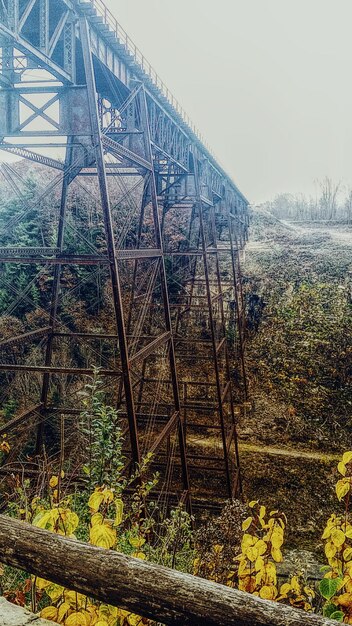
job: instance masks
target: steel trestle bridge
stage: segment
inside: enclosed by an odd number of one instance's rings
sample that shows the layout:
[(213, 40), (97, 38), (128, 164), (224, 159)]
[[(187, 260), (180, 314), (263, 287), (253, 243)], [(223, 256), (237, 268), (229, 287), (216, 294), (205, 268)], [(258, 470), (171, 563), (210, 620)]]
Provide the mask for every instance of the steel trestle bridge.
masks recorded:
[[(35, 433), (37, 457), (46, 444), (48, 426), (53, 429), (61, 419), (73, 435), (80, 422), (85, 383), (91, 379), (96, 365), (110, 402), (119, 408), (123, 430), (126, 472), (131, 472), (146, 454), (153, 453), (152, 468), (160, 471), (160, 492), (190, 507), (211, 497), (216, 505), (241, 491), (236, 426), (247, 396), (244, 356), (244, 309), (241, 283), (240, 256), (247, 237), (249, 203), (217, 161), (174, 97), (101, 0), (0, 0), (0, 149), (28, 161), (41, 178), (33, 198), (27, 195), (24, 178), (14, 166), (5, 161), (1, 168), (3, 183), (18, 211), (0, 233), (0, 288), (9, 292), (11, 318), (21, 318), (21, 330), (0, 335), (0, 377), (4, 388), (25, 389), (16, 414), (0, 430), (13, 438), (27, 426), (28, 440)], [(5, 270), (32, 267), (31, 282), (47, 299), (40, 299), (40, 313), (20, 317), (17, 306), (32, 297), (26, 285), (15, 293)], [(37, 233), (23, 237), (24, 223), (40, 206), (51, 215), (50, 227), (38, 225)], [(10, 455), (1, 472), (15, 472), (25, 461), (25, 451), (17, 451), (17, 458)], [(83, 304), (82, 283), (91, 295), (91, 302)], [(34, 460), (27, 472), (36, 472)]]

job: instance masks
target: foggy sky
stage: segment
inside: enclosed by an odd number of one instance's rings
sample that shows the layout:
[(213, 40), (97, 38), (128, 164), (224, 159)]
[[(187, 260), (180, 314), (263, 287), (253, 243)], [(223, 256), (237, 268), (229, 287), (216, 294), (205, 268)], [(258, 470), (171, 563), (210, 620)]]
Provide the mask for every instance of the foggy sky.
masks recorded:
[(159, 0), (106, 0), (107, 4), (177, 98), (218, 156), (219, 160), (251, 202), (259, 202), (269, 199), (279, 192), (302, 192), (315, 194), (315, 181), (327, 175), (352, 187), (352, 0)]

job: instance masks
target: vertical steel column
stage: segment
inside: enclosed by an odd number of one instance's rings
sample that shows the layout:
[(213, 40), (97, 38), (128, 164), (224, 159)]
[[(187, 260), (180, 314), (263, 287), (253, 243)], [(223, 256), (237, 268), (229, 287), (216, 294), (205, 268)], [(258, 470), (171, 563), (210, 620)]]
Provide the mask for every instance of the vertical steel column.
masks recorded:
[(96, 163), (104, 221), (107, 244), (117, 329), (121, 359), (130, 436), (133, 465), (140, 463), (140, 456), (136, 415), (133, 394), (133, 389), (131, 379), (127, 340), (124, 319), (124, 314), (114, 235), (104, 155), (101, 138), (97, 97), (88, 23), (85, 17), (80, 17), (80, 28), (84, 65), (86, 78), (93, 144), (95, 152)]
[[(70, 136), (66, 150), (64, 175), (62, 185), (57, 239), (57, 247), (62, 253), (64, 243), (65, 223), (67, 199), (68, 190), (72, 177), (71, 169), (72, 155), (71, 143), (72, 139)], [(60, 289), (61, 270), (62, 266), (59, 264), (54, 267), (49, 324), (51, 330), (47, 342), (45, 358), (45, 366), (51, 366), (52, 360), (54, 337), (54, 333), (57, 321), (58, 301)], [(44, 410), (47, 408), (49, 385), (50, 385), (50, 373), (44, 373), (40, 400)], [(39, 454), (43, 444), (44, 430), (44, 425), (42, 420), (38, 426), (36, 448), (36, 453)]]
[(206, 290), (210, 322), (214, 363), (218, 401), (218, 406), (224, 455), (224, 460), (227, 489), (230, 499), (232, 496), (232, 486), (229, 463), (227, 452), (227, 445), (224, 416), (222, 397), (223, 391), (221, 387), (220, 371), (219, 367), (213, 310), (211, 291), (210, 286), (207, 247), (204, 224), (203, 205), (200, 188), (200, 184), (198, 164), (196, 155), (194, 155), (194, 172), (196, 196), (200, 221), (200, 230), (203, 262), (205, 277)]
[(39, 46), (44, 54), (48, 54), (49, 50), (49, 0), (39, 0), (39, 15), (40, 13), (39, 26), (40, 30), (39, 35)]
[(72, 80), (75, 80), (76, 73), (75, 60), (75, 39), (74, 22), (73, 17), (70, 16), (64, 28), (64, 68), (69, 74), (72, 78)]
[(235, 235), (236, 250), (234, 247), (234, 240), (232, 231), (233, 223), (229, 209), (228, 211), (229, 233), (231, 253), (231, 258), (235, 296), (235, 303), (237, 322), (238, 330), (239, 348), (242, 372), (245, 394), (245, 400), (247, 401), (249, 396), (244, 353), (243, 328), (242, 318), (240, 308), (240, 304), (242, 307), (242, 311), (244, 305), (242, 287), (241, 282), (238, 284), (241, 279), (240, 267), (236, 268), (236, 260), (239, 267), (238, 248), (237, 237)]
[[(160, 270), (161, 286), (164, 309), (166, 331), (170, 332), (169, 353), (169, 358), (175, 409), (179, 414), (179, 442), (182, 472), (182, 477), (184, 490), (189, 492), (190, 486), (188, 468), (187, 463), (186, 450), (181, 409), (174, 343), (169, 299), (164, 255), (162, 255), (160, 263)], [(154, 167), (148, 111), (145, 91), (143, 87), (139, 94), (141, 121), (146, 157), (152, 166), (152, 171), (149, 182), (150, 188), (150, 195), (152, 203), (154, 224), (157, 248), (163, 250), (163, 245), (161, 229)], [(189, 506), (191, 506), (191, 502), (189, 497)]]
[[(213, 245), (216, 251), (215, 256), (217, 284), (220, 297), (220, 308), (222, 331), (223, 337), (226, 338), (226, 327), (223, 296), (221, 275), (217, 239), (217, 235), (215, 219), (215, 208), (214, 203), (210, 209), (211, 218), (210, 216), (211, 229), (213, 240)], [(242, 488), (239, 466), (239, 453), (237, 437), (236, 424), (232, 386), (228, 348), (227, 341), (226, 339), (223, 349), (225, 353), (225, 367), (227, 379), (230, 383), (229, 391), (231, 418), (234, 430), (233, 435), (235, 446), (236, 467), (238, 472), (238, 482), (241, 492)], [(228, 456), (227, 444), (224, 453), (227, 457)]]
[[(178, 309), (177, 313), (175, 329), (175, 336), (179, 335), (178, 334), (182, 316), (191, 309), (192, 305), (193, 295), (194, 291), (196, 272), (197, 274), (198, 257), (196, 254), (192, 260), (192, 255), (189, 256), (188, 263), (191, 280), (190, 295), (189, 293), (188, 303), (185, 307), (184, 310)], [(191, 238), (194, 224), (196, 216), (196, 208), (194, 204), (192, 207), (188, 232), (188, 241), (190, 246), (191, 242)], [(197, 242), (195, 247), (197, 251), (200, 244), (200, 228), (198, 225)]]
[[(147, 193), (151, 172), (148, 171), (145, 176), (142, 200), (137, 236), (137, 248), (140, 248), (145, 213), (145, 209), (148, 203)], [(128, 334), (131, 334), (132, 330), (131, 326), (132, 322), (133, 310), (135, 302), (135, 297), (137, 277), (139, 261), (137, 258), (134, 262), (131, 296), (127, 326), (127, 330)], [(144, 358), (143, 362), (141, 375), (139, 383), (137, 398), (137, 407), (139, 408), (142, 402), (144, 388), (146, 367), (146, 361)], [(150, 326), (150, 319), (149, 320), (149, 328)], [(148, 316), (150, 317), (150, 311)]]
[(18, 29), (19, 11), (19, 0), (8, 0), (8, 14), (9, 28), (16, 33), (17, 33)]

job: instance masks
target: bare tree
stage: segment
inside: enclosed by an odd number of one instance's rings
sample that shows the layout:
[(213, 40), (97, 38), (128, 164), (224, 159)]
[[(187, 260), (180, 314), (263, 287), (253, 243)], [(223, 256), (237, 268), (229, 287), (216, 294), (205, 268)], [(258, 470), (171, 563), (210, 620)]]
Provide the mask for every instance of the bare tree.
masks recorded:
[(318, 182), (320, 189), (321, 194), (319, 199), (319, 203), (321, 211), (321, 218), (323, 219), (332, 220), (336, 219), (337, 215), (338, 205), (338, 197), (341, 190), (341, 182), (335, 183), (332, 179), (327, 176), (323, 180)]
[(345, 200), (345, 209), (347, 224), (351, 224), (352, 222), (352, 189), (350, 188), (349, 187), (348, 192), (348, 193)]

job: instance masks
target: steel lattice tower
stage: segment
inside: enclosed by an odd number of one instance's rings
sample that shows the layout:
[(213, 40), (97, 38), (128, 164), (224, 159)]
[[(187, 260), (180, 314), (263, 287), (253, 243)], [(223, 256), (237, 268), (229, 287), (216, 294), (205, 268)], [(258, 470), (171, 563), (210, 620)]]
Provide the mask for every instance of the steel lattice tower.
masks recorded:
[[(190, 505), (192, 489), (197, 491), (197, 499), (206, 498), (210, 487), (220, 500), (238, 494), (241, 488), (235, 421), (247, 394), (243, 354), (244, 315), (239, 258), (248, 233), (247, 201), (216, 161), (172, 95), (100, 0), (4, 0), (0, 5), (0, 141), (0, 149), (37, 163), (46, 184), (38, 189), (34, 198), (27, 198), (15, 169), (5, 163), (1, 171), (10, 192), (17, 198), (18, 212), (0, 233), (0, 265), (5, 282), (0, 287), (11, 290), (3, 268), (33, 266), (33, 284), (44, 284), (51, 297), (38, 315), (25, 320), (22, 332), (0, 338), (0, 370), (3, 384), (9, 386), (25, 377), (22, 387), (28, 390), (17, 415), (1, 427), (0, 431), (15, 435), (19, 426), (28, 423), (28, 433), (37, 432), (37, 454), (42, 450), (47, 425), (62, 415), (73, 423), (80, 413), (79, 394), (95, 365), (124, 423), (126, 470), (132, 470), (146, 453), (153, 452), (153, 466), (159, 470), (164, 491)], [(18, 244), (18, 229), (34, 208), (52, 202), (52, 229), (27, 245)], [(80, 292), (80, 281), (90, 285), (95, 310), (100, 309), (97, 329), (87, 306), (76, 317), (68, 315), (68, 306)], [(86, 240), (79, 229), (84, 196), (96, 209), (89, 228), (100, 235)], [(234, 388), (231, 379), (234, 366), (240, 370), (241, 389)], [(1, 471), (15, 471), (18, 460), (11, 457)], [(29, 298), (26, 288), (17, 298)], [(36, 382), (28, 384), (28, 373)]]

